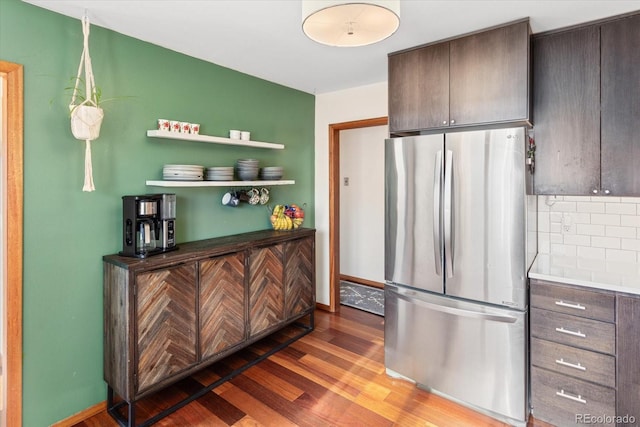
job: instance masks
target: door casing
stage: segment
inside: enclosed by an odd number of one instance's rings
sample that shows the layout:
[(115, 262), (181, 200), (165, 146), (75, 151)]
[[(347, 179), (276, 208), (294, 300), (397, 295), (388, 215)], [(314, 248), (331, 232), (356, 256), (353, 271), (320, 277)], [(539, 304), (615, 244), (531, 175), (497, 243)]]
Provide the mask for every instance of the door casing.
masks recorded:
[(330, 297), (329, 312), (339, 312), (340, 306), (340, 217), (340, 131), (345, 130), (387, 125), (388, 123), (388, 117), (373, 118), (332, 124), (329, 125), (329, 271)]
[(0, 60), (0, 76), (6, 84), (3, 97), (5, 115), (2, 121), (7, 124), (3, 128), (5, 144), (3, 148), (6, 161), (4, 181), (6, 179), (5, 194), (6, 222), (5, 283), (4, 296), (6, 303), (5, 324), (7, 352), (6, 357), (6, 420), (7, 426), (22, 426), (22, 307), (23, 235), (23, 65)]

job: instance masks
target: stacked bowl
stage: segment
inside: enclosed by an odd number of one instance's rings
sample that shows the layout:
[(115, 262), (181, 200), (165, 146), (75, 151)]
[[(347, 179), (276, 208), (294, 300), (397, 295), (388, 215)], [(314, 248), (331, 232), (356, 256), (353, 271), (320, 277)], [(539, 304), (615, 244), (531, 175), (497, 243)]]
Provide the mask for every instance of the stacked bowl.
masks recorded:
[(250, 181), (258, 179), (259, 167), (259, 161), (255, 159), (238, 159), (236, 163), (236, 172), (239, 179), (243, 181)]
[(231, 165), (228, 167), (207, 167), (205, 171), (205, 180), (212, 181), (233, 181), (234, 169)]
[(193, 181), (199, 181), (203, 180), (203, 171), (204, 167), (199, 165), (186, 165), (170, 164), (166, 164), (163, 168), (163, 179), (166, 180)]
[(271, 167), (264, 167), (260, 169), (259, 175), (261, 180), (280, 180), (283, 175), (283, 167), (277, 166)]

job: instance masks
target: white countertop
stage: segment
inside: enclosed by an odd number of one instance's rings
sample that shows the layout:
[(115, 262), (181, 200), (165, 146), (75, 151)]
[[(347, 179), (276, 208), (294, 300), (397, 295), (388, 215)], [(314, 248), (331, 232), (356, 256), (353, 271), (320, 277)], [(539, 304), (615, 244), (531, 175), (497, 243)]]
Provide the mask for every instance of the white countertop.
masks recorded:
[(528, 276), (532, 278), (613, 291), (635, 294), (640, 295), (640, 264), (625, 262), (582, 258), (560, 255), (537, 254)]

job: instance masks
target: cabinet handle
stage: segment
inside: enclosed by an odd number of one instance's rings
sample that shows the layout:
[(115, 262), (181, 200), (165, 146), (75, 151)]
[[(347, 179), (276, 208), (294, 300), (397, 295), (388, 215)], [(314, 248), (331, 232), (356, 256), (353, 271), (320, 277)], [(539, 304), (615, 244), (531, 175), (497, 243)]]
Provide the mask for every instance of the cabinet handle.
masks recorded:
[(598, 190), (597, 189), (593, 189), (592, 192), (594, 194), (598, 194)]
[(555, 303), (556, 305), (568, 308), (576, 309), (581, 310), (586, 310), (586, 307), (580, 304), (574, 304), (565, 302), (561, 300), (559, 301), (555, 301)]
[(585, 334), (580, 332), (580, 331), (575, 332), (575, 331), (568, 330), (562, 327), (558, 327), (560, 328), (555, 328), (556, 331), (561, 333), (579, 337), (583, 338), (587, 338)]
[(581, 395), (578, 395), (577, 397), (567, 393), (562, 389), (561, 391), (557, 392), (556, 391), (556, 395), (570, 400), (578, 402), (584, 404), (588, 402), (584, 399), (583, 399)]
[(452, 119), (450, 122), (451, 124), (455, 124), (455, 120)]
[(608, 195), (610, 194), (610, 190), (604, 190), (604, 192), (607, 196)]
[(446, 125), (447, 123), (446, 119), (444, 122), (443, 120), (443, 125)]
[(575, 369), (581, 370), (582, 371), (586, 371), (586, 367), (583, 366), (579, 363), (575, 364), (567, 362), (564, 361), (562, 357), (558, 360), (557, 358), (555, 362), (560, 365), (561, 365)]

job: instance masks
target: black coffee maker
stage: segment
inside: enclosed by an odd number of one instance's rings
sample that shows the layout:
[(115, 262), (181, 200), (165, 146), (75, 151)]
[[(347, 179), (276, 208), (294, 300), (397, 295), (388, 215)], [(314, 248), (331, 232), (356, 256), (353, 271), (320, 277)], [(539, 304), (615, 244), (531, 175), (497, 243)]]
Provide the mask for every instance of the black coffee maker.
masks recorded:
[(176, 199), (175, 194), (150, 194), (146, 195), (123, 196), (123, 249), (121, 255), (141, 258), (177, 249), (175, 238), (175, 225)]

